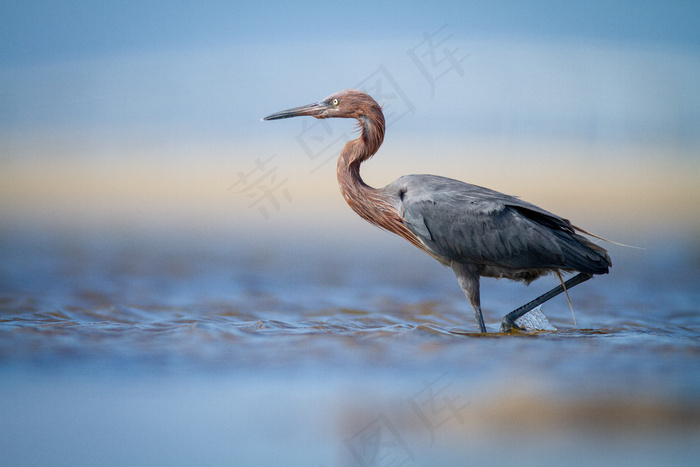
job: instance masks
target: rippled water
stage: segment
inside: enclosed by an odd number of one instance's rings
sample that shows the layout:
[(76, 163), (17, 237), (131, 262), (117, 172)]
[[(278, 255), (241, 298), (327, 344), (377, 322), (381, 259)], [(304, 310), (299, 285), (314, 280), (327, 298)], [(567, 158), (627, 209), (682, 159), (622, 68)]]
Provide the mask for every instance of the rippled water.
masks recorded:
[[(471, 311), (451, 272), (389, 234), (335, 242), (307, 234), (279, 240), (240, 235), (202, 237), (165, 232), (108, 233), (104, 231), (45, 232), (5, 229), (2, 234), (0, 276), (0, 448), (8, 465), (83, 464), (389, 465), (595, 463), (612, 461), (629, 465), (666, 463), (691, 464), (700, 452), (700, 329), (698, 245), (686, 239), (648, 241), (644, 251), (612, 246), (613, 272), (577, 287), (571, 293), (577, 326), (563, 296), (550, 301), (542, 309), (559, 331), (516, 335), (477, 335)], [(496, 332), (502, 315), (556, 284), (550, 277), (529, 286), (484, 279), (482, 295), (488, 330)]]

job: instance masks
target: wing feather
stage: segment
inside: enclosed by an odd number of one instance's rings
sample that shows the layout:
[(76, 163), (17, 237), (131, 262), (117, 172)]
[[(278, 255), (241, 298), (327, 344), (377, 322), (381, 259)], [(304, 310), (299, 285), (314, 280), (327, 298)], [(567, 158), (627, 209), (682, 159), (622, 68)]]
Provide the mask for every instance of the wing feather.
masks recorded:
[(611, 262), (604, 249), (575, 233), (575, 229), (569, 221), (515, 197), (477, 186), (442, 177), (427, 175), (410, 175), (401, 178), (384, 188), (396, 201), (396, 207), (406, 225), (432, 253), (446, 259), (511, 269), (534, 268), (564, 268), (596, 274), (606, 272)]

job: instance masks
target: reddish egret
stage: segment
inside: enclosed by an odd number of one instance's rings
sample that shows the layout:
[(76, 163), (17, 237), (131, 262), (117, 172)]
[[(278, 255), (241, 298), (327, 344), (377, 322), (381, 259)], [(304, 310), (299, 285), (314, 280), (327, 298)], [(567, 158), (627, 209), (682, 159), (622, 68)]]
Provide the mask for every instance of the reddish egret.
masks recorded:
[(268, 115), (264, 120), (273, 120), (301, 116), (311, 116), (317, 118), (353, 118), (359, 121), (360, 136), (345, 145), (338, 159), (337, 176), (341, 192), (352, 209), (369, 222), (401, 236), (453, 270), (472, 307), (480, 332), (486, 333), (480, 303), (479, 281), (481, 276), (509, 279), (528, 283), (553, 271), (561, 278), (560, 272), (578, 272), (575, 276), (529, 303), (507, 314), (501, 322), (501, 333), (520, 328), (514, 322), (540, 304), (595, 275), (608, 273), (611, 262), (606, 250), (577, 233), (591, 234), (573, 225), (567, 220), (520, 199), (485, 188), (434, 175), (406, 175), (383, 188), (376, 189), (365, 184), (360, 175), (360, 165), (376, 153), (383, 141), (385, 130), (385, 122), (382, 109), (371, 96), (357, 90), (344, 90), (316, 103)]

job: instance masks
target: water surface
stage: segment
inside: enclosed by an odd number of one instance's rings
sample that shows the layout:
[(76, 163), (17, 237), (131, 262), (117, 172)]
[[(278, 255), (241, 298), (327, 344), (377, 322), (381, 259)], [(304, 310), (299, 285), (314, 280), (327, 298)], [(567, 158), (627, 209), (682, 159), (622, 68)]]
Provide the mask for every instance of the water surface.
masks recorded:
[(563, 462), (590, 464), (612, 461), (628, 465), (667, 463), (690, 464), (700, 451), (700, 328), (697, 245), (685, 238), (671, 242), (649, 239), (646, 251), (611, 247), (615, 265), (610, 273), (571, 290), (576, 326), (564, 297), (558, 297), (542, 308), (558, 331), (504, 336), (496, 333), (502, 315), (557, 283), (555, 278), (545, 278), (529, 287), (485, 278), (481, 291), (490, 335), (478, 335), (469, 306), (450, 271), (389, 235), (328, 240), (320, 233), (290, 242), (247, 235), (195, 236), (174, 232), (34, 231), (5, 229), (2, 235), (0, 278), (0, 385), (2, 389), (0, 441), (7, 465), (81, 464), (394, 465), (460, 464), (469, 460), (480, 464)]

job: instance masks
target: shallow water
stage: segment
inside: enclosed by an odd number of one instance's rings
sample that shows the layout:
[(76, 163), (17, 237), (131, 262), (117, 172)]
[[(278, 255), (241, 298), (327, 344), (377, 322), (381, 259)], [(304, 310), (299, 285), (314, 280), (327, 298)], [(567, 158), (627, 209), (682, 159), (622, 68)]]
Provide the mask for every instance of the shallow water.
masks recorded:
[(647, 241), (645, 251), (612, 246), (613, 271), (571, 290), (576, 326), (565, 298), (557, 297), (542, 308), (558, 331), (504, 336), (496, 334), (502, 315), (558, 283), (549, 277), (529, 286), (485, 279), (481, 287), (489, 335), (478, 335), (470, 309), (450, 271), (388, 234), (329, 242), (323, 233), (279, 240), (248, 235), (198, 236), (174, 232), (34, 231), (5, 229), (2, 234), (0, 276), (0, 445), (6, 465), (148, 464), (325, 465), (533, 464), (550, 463), (692, 464), (700, 450), (700, 326), (697, 245), (687, 239)]

